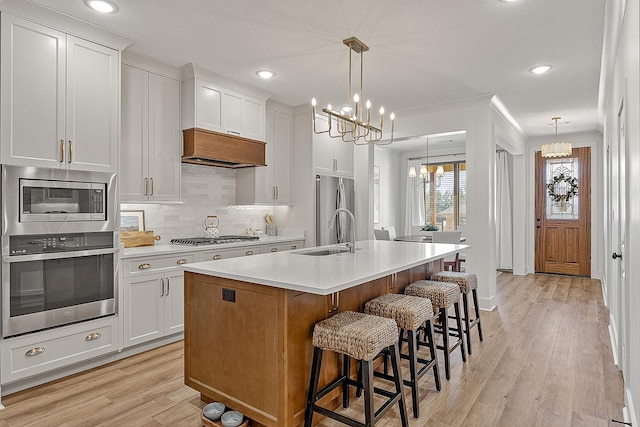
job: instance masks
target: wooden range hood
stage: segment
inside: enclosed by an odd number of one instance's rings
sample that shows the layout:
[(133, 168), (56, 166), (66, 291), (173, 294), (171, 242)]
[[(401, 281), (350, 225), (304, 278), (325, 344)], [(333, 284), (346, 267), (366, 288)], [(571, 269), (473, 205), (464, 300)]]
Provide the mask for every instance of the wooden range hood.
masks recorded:
[(266, 166), (265, 159), (265, 142), (250, 139), (238, 136), (216, 132), (198, 128), (183, 129), (183, 151), (182, 162), (187, 163), (230, 168), (239, 168), (261, 166)]

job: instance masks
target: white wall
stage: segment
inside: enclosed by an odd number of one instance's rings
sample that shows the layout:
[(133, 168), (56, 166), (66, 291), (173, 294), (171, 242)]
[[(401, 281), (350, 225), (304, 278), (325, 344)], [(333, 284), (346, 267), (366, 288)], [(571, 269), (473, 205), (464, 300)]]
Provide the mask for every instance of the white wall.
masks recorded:
[(406, 172), (399, 167), (399, 152), (383, 147), (375, 147), (374, 154), (374, 165), (380, 167), (380, 212), (379, 223), (374, 223), (375, 228), (395, 226), (397, 233), (401, 234), (400, 223), (400, 217), (404, 211), (403, 206), (400, 201), (401, 197), (400, 180), (405, 178)]
[[(624, 100), (626, 115), (626, 124), (625, 147), (626, 193), (620, 196), (626, 199), (626, 226), (627, 244), (623, 260), (626, 273), (626, 284), (627, 296), (624, 301), (627, 308), (623, 313), (612, 313), (612, 319), (620, 316), (624, 325), (626, 346), (620, 356), (625, 385), (625, 401), (631, 423), (638, 426), (640, 412), (640, 320), (640, 312), (637, 308), (640, 304), (640, 264), (638, 260), (640, 256), (640, 166), (640, 66), (639, 62), (640, 40), (640, 9), (637, 1), (611, 0), (606, 3), (605, 32), (601, 86), (599, 103), (604, 120), (604, 148), (617, 142), (618, 111)], [(614, 271), (611, 260), (607, 257), (609, 265), (608, 271)], [(617, 290), (609, 290), (608, 294), (613, 294)], [(618, 310), (619, 306), (611, 309)]]

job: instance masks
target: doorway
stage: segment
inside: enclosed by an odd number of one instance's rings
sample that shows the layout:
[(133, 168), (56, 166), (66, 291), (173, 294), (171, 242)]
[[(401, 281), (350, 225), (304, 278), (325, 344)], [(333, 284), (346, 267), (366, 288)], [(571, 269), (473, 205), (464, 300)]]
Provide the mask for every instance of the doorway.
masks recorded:
[(591, 188), (590, 147), (573, 148), (571, 156), (559, 158), (543, 158), (540, 152), (536, 152), (535, 171), (535, 272), (583, 276), (591, 276)]

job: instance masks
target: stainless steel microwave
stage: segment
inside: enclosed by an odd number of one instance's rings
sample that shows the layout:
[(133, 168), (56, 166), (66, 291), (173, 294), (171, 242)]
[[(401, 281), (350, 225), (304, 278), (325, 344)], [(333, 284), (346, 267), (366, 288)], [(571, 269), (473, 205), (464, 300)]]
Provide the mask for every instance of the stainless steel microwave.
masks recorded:
[(108, 231), (115, 230), (114, 218), (115, 194), (115, 175), (107, 173), (28, 167), (11, 166), (3, 165), (2, 170), (2, 191), (4, 202), (2, 207), (3, 219), (2, 229), (4, 235), (75, 232)]

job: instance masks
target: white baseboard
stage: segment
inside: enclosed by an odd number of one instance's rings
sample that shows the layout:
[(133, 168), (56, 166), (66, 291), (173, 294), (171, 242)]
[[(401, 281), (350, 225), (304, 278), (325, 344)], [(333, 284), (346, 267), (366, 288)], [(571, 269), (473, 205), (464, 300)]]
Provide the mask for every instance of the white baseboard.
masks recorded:
[(618, 345), (618, 339), (616, 330), (615, 325), (615, 321), (612, 315), (610, 315), (610, 322), (608, 326), (609, 333), (610, 337), (612, 352), (614, 364), (620, 369), (620, 364), (619, 364), (617, 351)]
[(635, 410), (633, 405), (634, 405), (631, 392), (629, 388), (625, 386), (626, 403), (627, 407), (623, 408), (624, 422), (630, 422), (632, 426), (638, 426), (638, 423)]
[(496, 309), (495, 298), (495, 294), (493, 297), (487, 298), (479, 297), (478, 300), (478, 304), (481, 310), (486, 311), (492, 311), (495, 307)]

